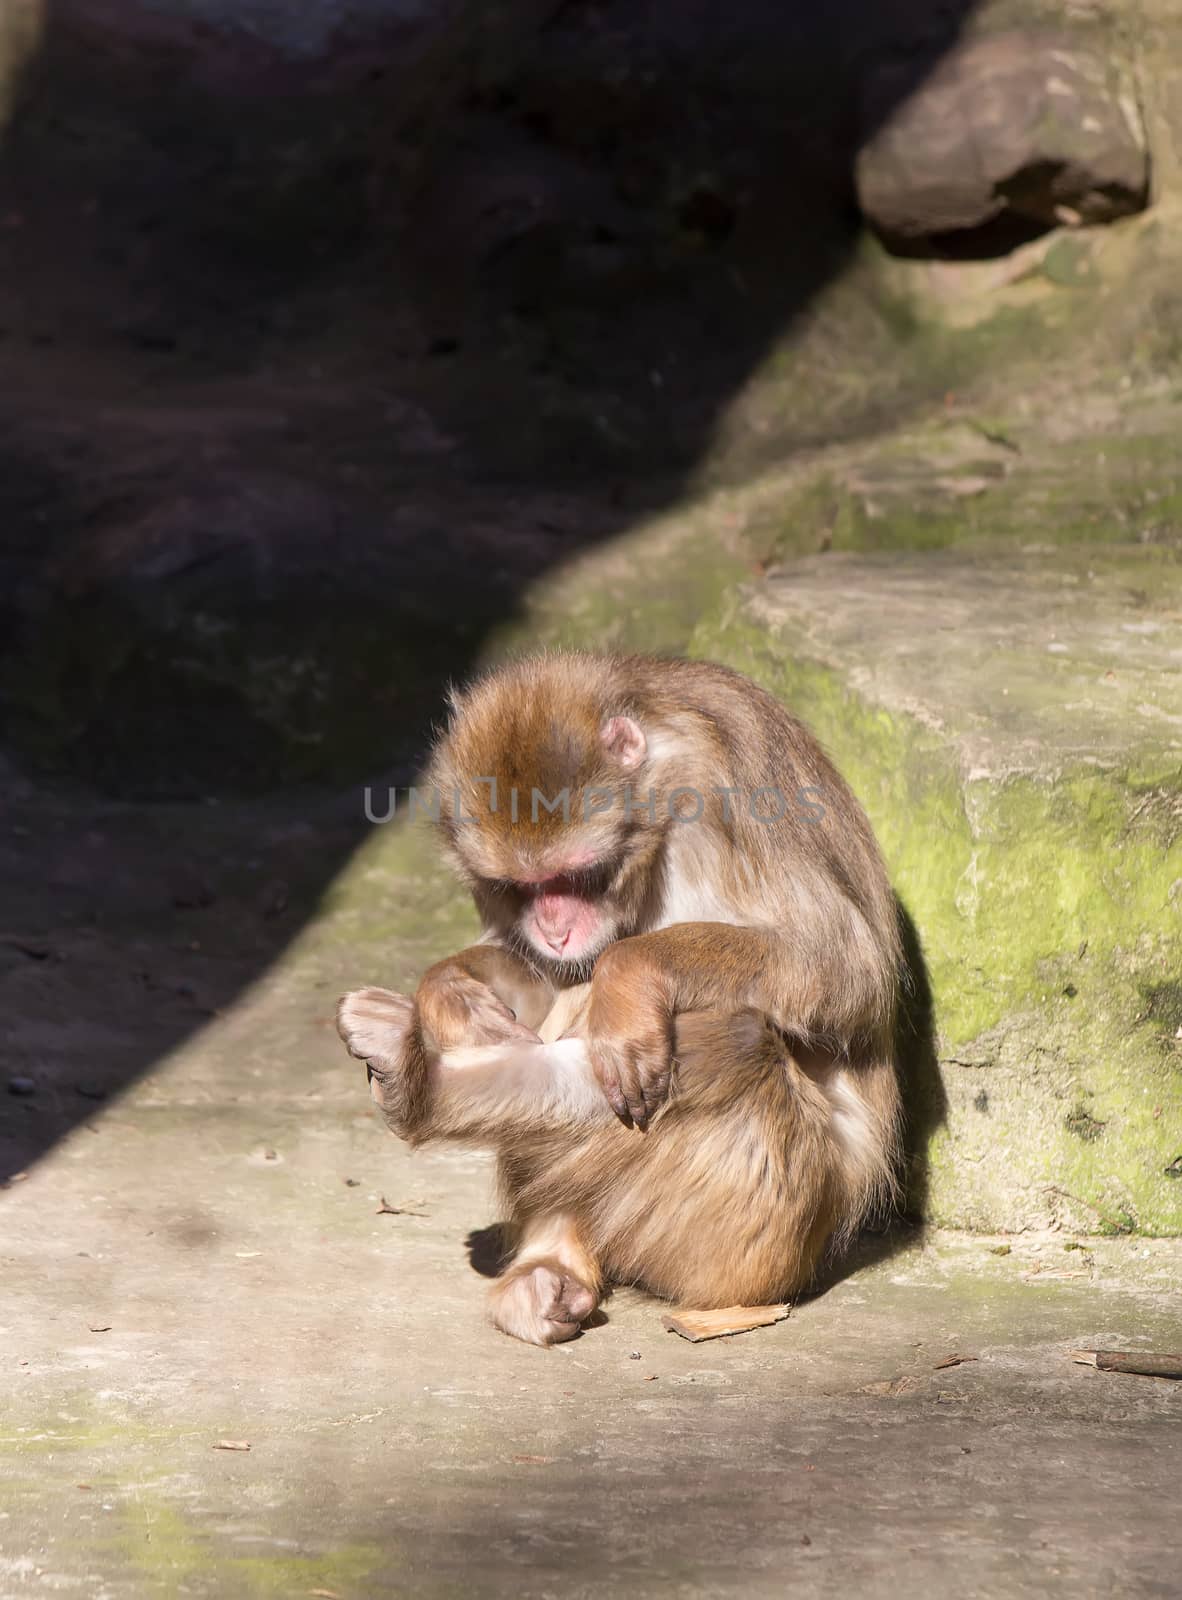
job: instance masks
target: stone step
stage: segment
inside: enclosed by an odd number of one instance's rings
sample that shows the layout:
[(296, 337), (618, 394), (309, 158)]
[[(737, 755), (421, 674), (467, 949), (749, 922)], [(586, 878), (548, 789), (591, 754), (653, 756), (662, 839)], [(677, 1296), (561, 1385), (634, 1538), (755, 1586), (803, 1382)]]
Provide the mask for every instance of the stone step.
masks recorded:
[[(1182, 558), (1172, 547), (1096, 545), (1076, 549), (818, 556), (778, 569), (695, 634), (693, 653), (727, 661), (772, 689), (816, 731), (869, 810), (923, 956), (907, 1054), (913, 1122), (912, 1191), (932, 1220), (974, 1228), (1013, 1230), (1056, 1223), (1100, 1233), (1182, 1231)], [(925, 1030), (925, 984), (935, 1029)]]

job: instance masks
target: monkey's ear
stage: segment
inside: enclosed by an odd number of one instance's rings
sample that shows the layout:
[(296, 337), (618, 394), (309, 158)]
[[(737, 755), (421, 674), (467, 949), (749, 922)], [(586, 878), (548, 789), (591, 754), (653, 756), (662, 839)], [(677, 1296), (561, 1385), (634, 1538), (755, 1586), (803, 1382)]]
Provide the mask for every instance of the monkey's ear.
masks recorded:
[(601, 740), (604, 750), (610, 755), (626, 770), (634, 770), (643, 760), (647, 751), (647, 743), (644, 732), (634, 720), (625, 716), (615, 716), (606, 722), (601, 731)]

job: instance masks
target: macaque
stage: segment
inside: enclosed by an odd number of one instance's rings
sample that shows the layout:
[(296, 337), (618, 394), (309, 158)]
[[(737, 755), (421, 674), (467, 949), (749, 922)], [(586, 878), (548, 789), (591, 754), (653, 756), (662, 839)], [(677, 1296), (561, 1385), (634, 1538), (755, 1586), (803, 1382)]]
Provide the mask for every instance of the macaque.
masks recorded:
[(749, 679), (713, 663), (555, 653), (500, 667), (455, 696), (428, 773), (445, 848), (472, 893), (484, 928), (478, 943), (430, 968), (412, 999), (380, 988), (360, 988), (341, 999), (337, 1024), (351, 1054), (367, 1062), (372, 1093), (393, 1131), (414, 1145), (445, 1138), (493, 1149), (517, 1249), (492, 1288), (492, 1320), (507, 1334), (544, 1346), (575, 1336), (612, 1282), (636, 1284), (683, 1304), (702, 1308), (781, 1301), (806, 1287), (829, 1244), (846, 1240), (894, 1195), (901, 1107), (892, 1040), (902, 957), (895, 903), (870, 826), (857, 800), (806, 728)]

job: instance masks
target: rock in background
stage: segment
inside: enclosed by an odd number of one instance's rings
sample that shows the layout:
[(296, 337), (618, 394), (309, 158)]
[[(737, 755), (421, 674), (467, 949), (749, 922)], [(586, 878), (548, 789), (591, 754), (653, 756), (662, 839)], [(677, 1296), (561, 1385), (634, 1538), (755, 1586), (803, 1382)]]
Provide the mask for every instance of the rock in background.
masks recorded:
[(865, 138), (856, 163), (858, 198), (864, 216), (891, 247), (907, 253), (991, 254), (1002, 244), (1058, 225), (1102, 224), (1144, 209), (1149, 191), (1149, 158), (1131, 66), (1102, 48), (1088, 48), (1070, 33), (1014, 30), (968, 39), (941, 56), (918, 89), (905, 90), (915, 64), (903, 60), (869, 65), (861, 99)]

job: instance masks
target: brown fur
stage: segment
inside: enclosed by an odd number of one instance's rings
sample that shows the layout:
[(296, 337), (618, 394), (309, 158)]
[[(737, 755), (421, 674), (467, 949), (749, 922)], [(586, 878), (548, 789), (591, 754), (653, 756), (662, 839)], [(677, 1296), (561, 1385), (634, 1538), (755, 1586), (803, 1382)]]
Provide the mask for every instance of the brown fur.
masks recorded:
[[(484, 942), (430, 970), (415, 1001), (388, 1015), (384, 1049), (368, 1053), (381, 1029), (372, 1019), (374, 990), (345, 998), (341, 1026), (352, 1051), (376, 1062), (376, 1086), (398, 1131), (413, 1140), (458, 1137), (497, 1148), (507, 1200), (522, 1233), (521, 1264), (503, 1283), (501, 1326), (542, 1343), (570, 1335), (569, 1316), (605, 1278), (641, 1282), (658, 1292), (701, 1305), (771, 1300), (801, 1288), (831, 1236), (849, 1233), (892, 1192), (900, 1102), (890, 1040), (901, 956), (892, 894), (869, 826), (855, 798), (804, 726), (745, 678), (709, 663), (550, 655), (499, 670), (453, 700), (453, 720), (432, 761), (448, 851), (471, 887), (486, 928)], [(575, 845), (595, 857), (593, 888), (605, 932), (592, 971), (541, 956), (520, 933), (521, 881)], [(621, 1122), (569, 1073), (570, 1055), (531, 1044), (544, 1013), (590, 974), (590, 996), (567, 1035), (585, 1039), (589, 1063)], [(648, 741), (640, 768), (623, 773), (602, 733), (611, 718), (632, 718)], [(477, 1043), (506, 1049), (504, 1079), (448, 1065), (449, 1051)], [(671, 821), (668, 797), (680, 786), (707, 797), (700, 821)], [(748, 813), (749, 796), (773, 787), (789, 801), (782, 816), (763, 824)], [(532, 789), (571, 795), (569, 819), (528, 806)], [(615, 797), (607, 814), (585, 816), (581, 798), (594, 787)], [(624, 807), (627, 787), (657, 796), (656, 817)], [(797, 799), (800, 790), (819, 791), (820, 822)], [(513, 785), (520, 791), (515, 822), (507, 795)], [(531, 1119), (529, 1093), (548, 1110)], [(496, 810), (484, 778), (498, 778)], [(711, 790), (739, 790), (727, 803)]]
[(840, 1202), (838, 1166), (828, 1137), (829, 1109), (824, 1096), (798, 1068), (786, 1046), (758, 1012), (700, 1013), (680, 1017), (676, 1032), (677, 1090), (642, 1140), (614, 1119), (574, 1137), (564, 1130), (519, 1137), (501, 1146), (501, 1179), (514, 1214), (523, 1220), (560, 1211), (577, 1220), (581, 1240), (608, 1280), (637, 1284), (689, 1306), (767, 1303), (799, 1292), (808, 1282), (836, 1221)]

